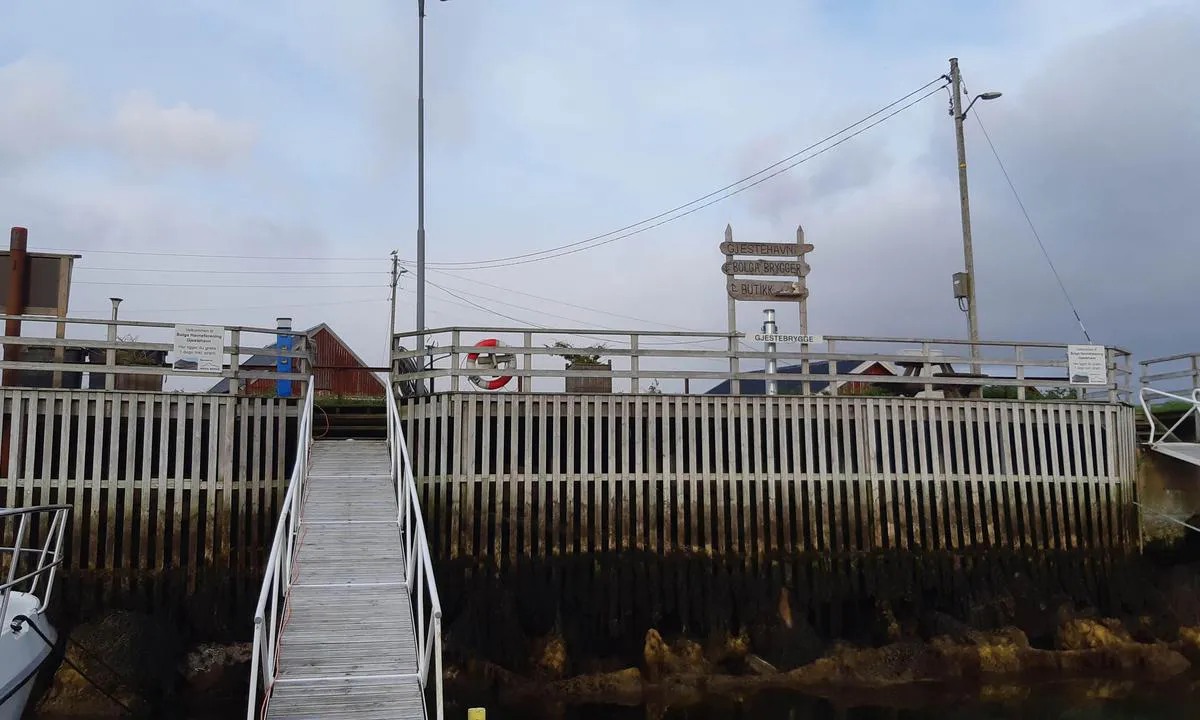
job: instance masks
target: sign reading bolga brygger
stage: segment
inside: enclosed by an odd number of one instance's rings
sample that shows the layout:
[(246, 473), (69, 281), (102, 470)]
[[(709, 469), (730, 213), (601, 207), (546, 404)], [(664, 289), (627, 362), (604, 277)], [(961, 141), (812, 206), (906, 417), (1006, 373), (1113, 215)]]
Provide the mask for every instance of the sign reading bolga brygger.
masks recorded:
[(223, 346), (225, 330), (220, 326), (175, 324), (173, 353), (175, 357), (173, 368), (177, 370), (221, 371), (223, 363)]
[(806, 262), (800, 261), (737, 260), (733, 260), (723, 263), (722, 268), (723, 273), (727, 275), (784, 276), (805, 276), (810, 272), (810, 267)]

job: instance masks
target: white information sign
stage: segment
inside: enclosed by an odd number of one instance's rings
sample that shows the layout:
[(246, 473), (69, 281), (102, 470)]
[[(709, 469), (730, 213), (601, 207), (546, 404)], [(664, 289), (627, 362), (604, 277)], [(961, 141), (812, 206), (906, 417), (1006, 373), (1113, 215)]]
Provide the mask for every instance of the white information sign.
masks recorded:
[(1068, 359), (1068, 371), (1070, 383), (1074, 385), (1107, 385), (1107, 354), (1104, 346), (1088, 345), (1068, 345), (1067, 351)]
[(220, 326), (194, 325), (176, 324), (173, 351), (175, 358), (173, 368), (179, 370), (221, 371), (223, 363), (224, 328)]
[(823, 336), (811, 335), (792, 335), (755, 333), (754, 338), (755, 342), (774, 343), (822, 344), (825, 342)]

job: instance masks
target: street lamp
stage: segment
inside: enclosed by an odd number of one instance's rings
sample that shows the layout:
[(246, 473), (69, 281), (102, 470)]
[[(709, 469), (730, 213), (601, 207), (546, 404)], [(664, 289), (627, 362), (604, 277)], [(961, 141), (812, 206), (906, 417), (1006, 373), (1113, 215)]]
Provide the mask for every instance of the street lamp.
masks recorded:
[[(418, 97), (417, 101), (418, 119), (417, 127), (418, 183), (417, 260), (416, 280), (417, 288), (416, 317), (416, 349), (424, 352), (425, 308), (425, 237), (424, 212), (424, 24), (426, 0), (418, 0)], [(420, 366), (424, 368), (424, 358), (422, 357)]]
[(965, 272), (955, 274), (954, 281), (955, 296), (961, 304), (965, 299), (972, 360), (972, 372), (977, 375), (980, 371), (978, 343), (979, 339), (971, 228), (963, 122), (971, 107), (979, 100), (991, 100), (1001, 97), (1001, 92), (989, 91), (975, 96), (964, 111), (962, 107), (961, 78), (957, 58), (950, 58), (950, 78), (952, 86), (952, 112), (955, 124), (960, 194), (961, 216)]
[(964, 120), (976, 101), (981, 100), (990, 101), (1001, 97), (1003, 93), (996, 91), (990, 91), (978, 94), (974, 97), (962, 113), (962, 117)]

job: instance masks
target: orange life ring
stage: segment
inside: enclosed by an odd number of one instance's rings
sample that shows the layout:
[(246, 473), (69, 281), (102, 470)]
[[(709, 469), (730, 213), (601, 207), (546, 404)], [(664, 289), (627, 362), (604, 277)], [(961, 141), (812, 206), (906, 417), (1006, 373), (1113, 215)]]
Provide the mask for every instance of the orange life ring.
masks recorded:
[[(467, 363), (473, 367), (499, 368), (512, 366), (513, 359), (511, 355), (503, 355), (495, 353), (485, 353), (473, 352), (467, 355)], [(482, 389), (492, 391), (501, 389), (511, 381), (512, 375), (503, 375), (486, 378), (476, 375), (467, 377), (473, 384)], [(490, 338), (476, 343), (475, 347), (488, 347), (497, 348), (502, 346), (498, 339)], [(485, 362), (480, 361), (481, 356), (491, 359)]]

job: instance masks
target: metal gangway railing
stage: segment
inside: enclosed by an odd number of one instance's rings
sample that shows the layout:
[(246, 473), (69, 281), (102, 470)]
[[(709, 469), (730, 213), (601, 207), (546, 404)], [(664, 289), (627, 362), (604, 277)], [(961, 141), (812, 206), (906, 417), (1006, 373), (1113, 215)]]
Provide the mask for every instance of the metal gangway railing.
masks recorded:
[(443, 662), (441, 632), (442, 610), (422, 510), (394, 391), (390, 385), (387, 393), (388, 437), (391, 466), (399, 504), (399, 521), (406, 559), (406, 588), (411, 598), (417, 635), (418, 665), (419, 682), (424, 691), (433, 683), (435, 719), (444, 719)]
[[(309, 381), (299, 425), (300, 442), (270, 552), (255, 614), (247, 720), (265, 715), (272, 691), (279, 680), (279, 656), (291, 588), (296, 580), (295, 561), (300, 544), (301, 522), (304, 511), (312, 448), (313, 383)], [(412, 608), (417, 664), (416, 679), (425, 698), (432, 684), (434, 717), (443, 720), (443, 704), (441, 621), (442, 611), (433, 571), (432, 560), (417, 492), (397, 406), (390, 392), (388, 398), (388, 439), (392, 484), (395, 488), (398, 511), (396, 518), (405, 565), (402, 591), (409, 594)], [(425, 717), (431, 717), (426, 699)], [(406, 676), (391, 678), (395, 680), (414, 679)]]
[[(51, 505), (0, 510), (0, 538), (12, 537), (12, 545), (0, 539), (0, 570), (7, 569), (0, 584), (0, 618), (7, 618), (11, 594), (25, 593), (38, 599), (38, 605), (32, 613), (39, 614), (44, 612), (52, 595), (57, 571), (63, 562), (62, 547), (71, 505)], [(23, 561), (32, 557), (32, 562), (27, 564)], [(40, 541), (32, 540), (36, 536), (42, 536)]]
[[(1149, 434), (1146, 444), (1152, 450), (1185, 462), (1200, 466), (1200, 436), (1191, 442), (1181, 440), (1177, 433), (1190, 418), (1195, 422), (1200, 421), (1200, 388), (1192, 390), (1190, 394), (1179, 394), (1145, 386), (1140, 389), (1141, 406), (1149, 427)], [(1181, 408), (1181, 412), (1172, 425), (1168, 426), (1157, 417), (1155, 411), (1156, 404), (1160, 406), (1163, 401), (1175, 403)]]

